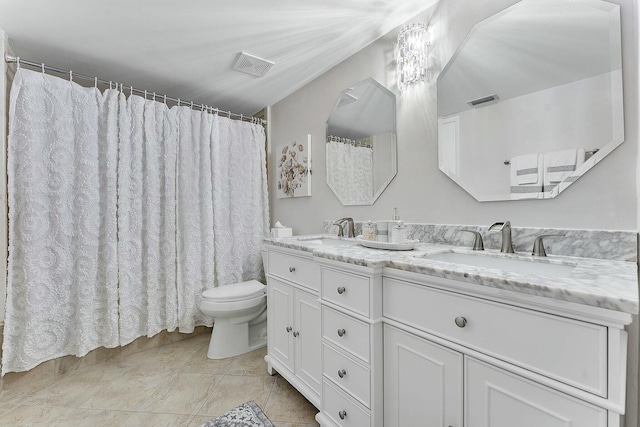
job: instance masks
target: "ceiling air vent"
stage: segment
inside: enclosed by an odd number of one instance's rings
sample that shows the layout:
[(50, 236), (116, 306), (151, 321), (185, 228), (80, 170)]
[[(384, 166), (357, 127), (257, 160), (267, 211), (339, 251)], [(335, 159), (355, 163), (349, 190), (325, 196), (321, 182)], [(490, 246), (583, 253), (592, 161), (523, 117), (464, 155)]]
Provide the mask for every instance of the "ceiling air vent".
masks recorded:
[(273, 62), (262, 59), (244, 52), (240, 52), (233, 66), (234, 70), (255, 76), (260, 77), (264, 76), (274, 64)]
[(501, 98), (496, 94), (492, 94), (492, 95), (487, 96), (472, 100), (467, 102), (467, 104), (474, 107), (482, 105), (490, 102), (497, 101)]

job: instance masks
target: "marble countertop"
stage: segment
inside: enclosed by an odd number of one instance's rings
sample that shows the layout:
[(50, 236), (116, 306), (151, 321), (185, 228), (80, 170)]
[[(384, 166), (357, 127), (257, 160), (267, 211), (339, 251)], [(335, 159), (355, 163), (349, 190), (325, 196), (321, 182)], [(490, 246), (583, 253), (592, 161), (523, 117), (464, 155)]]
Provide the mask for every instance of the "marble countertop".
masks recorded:
[[(460, 253), (474, 253), (470, 249), (456, 246), (420, 243), (411, 251), (396, 251), (365, 248), (358, 244), (358, 239), (342, 239), (353, 241), (353, 245), (343, 245), (337, 246), (313, 243), (313, 239), (332, 238), (326, 235), (311, 235), (283, 238), (275, 238), (263, 239), (266, 244), (309, 252), (318, 257), (372, 268), (385, 267), (507, 290), (609, 309), (634, 314), (638, 314), (638, 289), (637, 266), (632, 262), (549, 255), (546, 259), (536, 257), (535, 261), (541, 262), (571, 264), (575, 267), (568, 276), (555, 278), (534, 274), (517, 273), (498, 269), (431, 260), (422, 256), (439, 252), (454, 251)], [(533, 261), (531, 254), (501, 254), (496, 250), (486, 250), (483, 254)]]

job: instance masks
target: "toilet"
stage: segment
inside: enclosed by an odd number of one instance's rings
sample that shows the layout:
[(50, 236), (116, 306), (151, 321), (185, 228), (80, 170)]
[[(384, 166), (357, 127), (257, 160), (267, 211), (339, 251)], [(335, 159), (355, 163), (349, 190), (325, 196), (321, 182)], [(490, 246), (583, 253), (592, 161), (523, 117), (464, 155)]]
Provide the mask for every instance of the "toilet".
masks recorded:
[(266, 346), (267, 342), (267, 315), (266, 308), (267, 304), (266, 285), (254, 280), (231, 284), (209, 289), (203, 292), (200, 310), (206, 315), (214, 319), (214, 325), (207, 355), (208, 359), (220, 359), (236, 356)]

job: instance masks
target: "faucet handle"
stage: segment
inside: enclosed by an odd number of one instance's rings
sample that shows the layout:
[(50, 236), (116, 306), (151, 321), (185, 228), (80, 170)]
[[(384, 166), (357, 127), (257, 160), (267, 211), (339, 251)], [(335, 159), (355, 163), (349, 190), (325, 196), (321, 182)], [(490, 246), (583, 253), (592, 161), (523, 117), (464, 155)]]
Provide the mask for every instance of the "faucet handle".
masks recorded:
[(461, 232), (466, 232), (474, 234), (475, 237), (473, 245), (473, 250), (478, 251), (484, 250), (484, 248), (482, 236), (480, 232), (474, 230), (466, 229), (462, 229)]
[(542, 234), (544, 235), (537, 236), (534, 241), (532, 252), (532, 256), (539, 256), (543, 257), (547, 256), (544, 245), (543, 239), (547, 237), (562, 237), (566, 234)]
[(333, 225), (338, 226), (338, 237), (342, 237), (344, 236), (343, 225), (344, 221), (346, 221), (346, 218), (342, 218), (337, 220), (333, 223)]

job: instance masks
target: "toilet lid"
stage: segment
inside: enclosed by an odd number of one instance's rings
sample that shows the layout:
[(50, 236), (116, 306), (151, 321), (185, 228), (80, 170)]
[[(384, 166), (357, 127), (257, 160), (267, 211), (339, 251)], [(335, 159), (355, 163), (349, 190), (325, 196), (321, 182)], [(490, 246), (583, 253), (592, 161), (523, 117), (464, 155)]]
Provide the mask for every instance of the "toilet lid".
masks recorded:
[(266, 293), (266, 286), (263, 284), (255, 280), (251, 280), (245, 282), (235, 283), (208, 289), (203, 292), (203, 298), (218, 301), (236, 301), (249, 299), (263, 295)]

